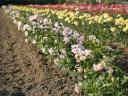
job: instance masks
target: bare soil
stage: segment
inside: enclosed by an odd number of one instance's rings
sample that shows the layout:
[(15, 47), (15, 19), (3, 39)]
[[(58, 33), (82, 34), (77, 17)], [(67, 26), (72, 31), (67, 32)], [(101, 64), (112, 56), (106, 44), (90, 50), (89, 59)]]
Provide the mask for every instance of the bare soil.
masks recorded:
[(53, 64), (53, 63), (46, 59), (38, 50), (35, 46), (29, 43), (25, 43), (24, 41), (24, 37), (22, 33), (23, 32), (18, 32), (16, 27), (7, 17), (4, 13), (2, 9), (0, 9), (0, 96), (77, 96), (74, 92), (74, 87), (73, 89), (74, 84), (74, 80), (69, 76), (67, 75)]

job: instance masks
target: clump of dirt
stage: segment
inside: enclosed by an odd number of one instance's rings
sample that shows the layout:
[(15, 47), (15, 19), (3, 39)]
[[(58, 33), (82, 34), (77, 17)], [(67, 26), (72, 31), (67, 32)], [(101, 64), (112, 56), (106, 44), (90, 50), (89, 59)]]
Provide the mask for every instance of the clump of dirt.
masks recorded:
[(18, 32), (16, 26), (12, 24), (10, 20), (7, 18), (2, 9), (0, 9), (0, 96), (77, 96), (74, 92), (74, 87), (73, 89), (74, 84), (74, 80), (70, 77), (65, 75), (64, 72), (63, 72), (56, 67), (53, 63), (46, 59), (45, 58), (38, 50), (34, 45), (25, 43), (24, 41), (24, 37), (21, 32)]

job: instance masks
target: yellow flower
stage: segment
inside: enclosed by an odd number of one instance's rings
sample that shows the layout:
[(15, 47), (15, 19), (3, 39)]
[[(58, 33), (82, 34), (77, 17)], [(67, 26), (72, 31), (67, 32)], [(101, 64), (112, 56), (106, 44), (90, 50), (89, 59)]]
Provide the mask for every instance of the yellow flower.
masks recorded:
[(79, 15), (79, 11), (76, 11), (75, 14), (77, 17)]
[(127, 22), (126, 27), (128, 30), (128, 24)]
[(122, 14), (118, 14), (117, 17), (120, 17), (121, 15)]
[(107, 21), (112, 21), (113, 19), (114, 18), (111, 17), (107, 18)]
[(118, 30), (114, 27), (112, 27), (109, 29), (113, 32), (116, 32)]
[(123, 30), (125, 32), (128, 30), (127, 27), (124, 27)]
[(128, 24), (128, 19), (127, 19), (123, 22), (126, 24)]
[(118, 19), (115, 19), (115, 24), (118, 25), (124, 25), (125, 23), (125, 21), (123, 17), (119, 17)]
[(72, 22), (74, 23), (74, 25), (78, 26), (78, 22), (76, 21)]
[(83, 16), (79, 16), (79, 19), (83, 19), (85, 17)]
[(68, 22), (70, 25), (71, 21), (72, 20), (70, 20), (66, 22)]
[(93, 25), (93, 21), (89, 21), (90, 26), (92, 23)]
[(72, 17), (73, 16), (74, 18), (74, 13), (72, 12), (68, 12), (67, 14)]
[(95, 17), (94, 15), (94, 19), (96, 22), (99, 18), (99, 16), (97, 14)]
[(65, 19), (66, 22), (70, 20), (69, 16), (68, 18), (67, 16)]
[(103, 16), (105, 18), (109, 18), (109, 17), (108, 13), (104, 13)]

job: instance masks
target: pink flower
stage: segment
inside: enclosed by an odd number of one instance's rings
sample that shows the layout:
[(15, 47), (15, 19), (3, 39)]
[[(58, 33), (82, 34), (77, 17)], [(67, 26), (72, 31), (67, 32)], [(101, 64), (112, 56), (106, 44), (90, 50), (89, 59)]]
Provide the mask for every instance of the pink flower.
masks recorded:
[(96, 71), (101, 71), (106, 67), (102, 64), (96, 64), (98, 65), (94, 64), (93, 66), (93, 70)]
[(36, 14), (34, 15), (29, 17), (29, 20), (32, 21), (37, 19), (38, 17), (38, 15)]

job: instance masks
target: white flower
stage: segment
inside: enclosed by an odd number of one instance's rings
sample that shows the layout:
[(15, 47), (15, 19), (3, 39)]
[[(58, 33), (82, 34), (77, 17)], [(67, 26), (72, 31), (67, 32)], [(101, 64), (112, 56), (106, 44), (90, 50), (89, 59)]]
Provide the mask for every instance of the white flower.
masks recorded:
[(64, 40), (62, 40), (66, 43), (67, 43), (71, 40), (70, 39), (69, 37), (64, 37)]
[(92, 50), (85, 49), (83, 52), (84, 55), (86, 56), (90, 55), (91, 51)]
[(27, 31), (31, 30), (31, 27), (27, 24), (26, 23), (23, 27), (23, 28), (24, 31), (29, 30)]
[(52, 54), (53, 53), (53, 49), (51, 48), (48, 49), (49, 54)]
[(62, 54), (66, 54), (66, 53), (65, 49), (62, 49), (61, 52)]
[(37, 43), (36, 40), (33, 39), (32, 42), (32, 44), (36, 45), (35, 44)]
[(65, 49), (63, 49), (59, 51), (61, 52), (59, 56), (61, 59), (65, 58), (66, 54), (66, 53)]
[(75, 38), (79, 37), (81, 35), (77, 32), (74, 32), (73, 35)]
[(110, 74), (112, 74), (114, 71), (112, 67), (107, 67), (107, 72)]
[(47, 18), (44, 18), (43, 22), (45, 26), (46, 25), (49, 23), (49, 22)]
[(3, 4), (1, 8), (6, 9), (6, 6), (4, 5)]
[(28, 43), (28, 39), (25, 39), (25, 42)]
[(62, 60), (65, 56), (62, 54), (58, 56), (61, 58)]
[(44, 40), (47, 40), (47, 37), (43, 37)]
[(56, 58), (55, 57), (54, 62), (57, 66), (59, 61), (59, 60), (60, 59)]
[(17, 22), (18, 30), (20, 30), (21, 29), (22, 23), (23, 22), (19, 21)]
[(16, 24), (17, 24), (17, 20), (14, 20), (13, 23)]
[(79, 73), (83, 73), (84, 72), (84, 68), (81, 66), (79, 66), (78, 68), (77, 66), (77, 70)]
[(55, 44), (59, 41), (55, 40), (55, 42), (54, 40)]
[(27, 37), (28, 36), (28, 32), (26, 30), (25, 32), (25, 36)]
[(45, 51), (45, 48), (42, 47), (41, 49), (42, 53), (45, 53), (46, 49)]
[(91, 40), (96, 40), (96, 36), (94, 35), (89, 35), (88, 39)]
[(81, 61), (86, 59), (86, 57), (85, 56), (81, 56), (80, 59)]
[(52, 29), (54, 32), (58, 32), (60, 30), (58, 28), (54, 28)]
[(54, 26), (57, 28), (60, 27), (59, 24), (59, 22), (55, 22)]

